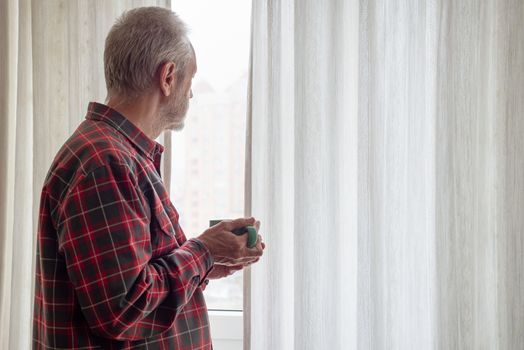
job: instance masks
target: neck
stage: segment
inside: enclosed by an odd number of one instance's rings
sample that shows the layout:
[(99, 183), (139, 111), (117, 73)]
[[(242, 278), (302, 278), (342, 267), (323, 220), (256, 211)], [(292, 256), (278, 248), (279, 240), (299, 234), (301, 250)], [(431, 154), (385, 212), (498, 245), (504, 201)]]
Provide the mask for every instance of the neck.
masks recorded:
[(160, 102), (155, 94), (144, 94), (135, 98), (130, 99), (120, 95), (109, 95), (106, 101), (106, 105), (120, 113), (136, 126), (151, 139), (154, 140), (158, 137), (163, 130), (162, 129), (160, 117)]

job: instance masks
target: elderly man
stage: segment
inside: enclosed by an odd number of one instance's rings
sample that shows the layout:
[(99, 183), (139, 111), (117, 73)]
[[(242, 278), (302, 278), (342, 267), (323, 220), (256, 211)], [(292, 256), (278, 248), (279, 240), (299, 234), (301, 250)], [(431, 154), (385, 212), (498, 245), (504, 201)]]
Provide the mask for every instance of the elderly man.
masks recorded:
[(105, 104), (90, 102), (85, 119), (57, 153), (43, 185), (40, 206), (33, 327), (33, 348), (41, 349), (212, 349), (206, 304), (202, 293), (209, 279), (224, 277), (258, 260), (265, 247), (259, 234), (255, 248), (247, 248), (245, 235), (237, 236), (231, 231), (247, 225), (254, 225), (258, 231), (260, 223), (253, 218), (240, 218), (215, 225), (197, 237), (188, 240), (178, 222), (179, 216), (168, 195), (161, 179), (160, 162), (163, 146), (154, 141), (164, 129), (179, 130), (183, 128), (189, 100), (192, 96), (191, 83), (197, 68), (195, 54), (187, 36), (185, 26), (175, 14), (164, 8), (149, 7), (132, 10), (124, 14), (111, 29), (106, 39), (104, 58), (104, 67), (108, 96)]

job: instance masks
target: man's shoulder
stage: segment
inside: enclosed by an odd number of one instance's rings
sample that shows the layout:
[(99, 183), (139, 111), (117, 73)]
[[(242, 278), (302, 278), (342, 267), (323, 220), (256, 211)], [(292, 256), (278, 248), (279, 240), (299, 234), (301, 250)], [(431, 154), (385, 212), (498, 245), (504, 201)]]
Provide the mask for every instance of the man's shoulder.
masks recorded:
[(132, 170), (136, 165), (136, 151), (125, 137), (112, 127), (102, 122), (98, 122), (91, 120), (84, 120), (73, 133), (64, 143), (55, 156), (44, 182), (44, 186), (59, 196), (80, 178), (84, 177), (96, 169), (109, 164), (127, 164)]

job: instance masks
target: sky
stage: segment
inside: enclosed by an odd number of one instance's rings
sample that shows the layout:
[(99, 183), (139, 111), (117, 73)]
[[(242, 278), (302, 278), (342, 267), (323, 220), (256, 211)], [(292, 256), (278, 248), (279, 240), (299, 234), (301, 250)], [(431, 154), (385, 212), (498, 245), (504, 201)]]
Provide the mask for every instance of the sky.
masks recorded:
[(251, 11), (251, 1), (245, 0), (172, 0), (173, 11), (177, 13), (190, 29), (189, 35), (196, 52), (198, 70), (193, 83), (203, 78), (217, 90), (221, 90), (228, 87), (242, 74), (247, 70), (249, 59), (249, 50)]

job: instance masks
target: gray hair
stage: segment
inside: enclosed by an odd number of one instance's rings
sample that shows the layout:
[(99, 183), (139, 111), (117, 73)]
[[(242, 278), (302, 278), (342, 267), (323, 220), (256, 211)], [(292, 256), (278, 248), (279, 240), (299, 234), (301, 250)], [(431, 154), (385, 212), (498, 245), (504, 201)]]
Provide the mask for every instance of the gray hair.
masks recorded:
[(165, 8), (157, 7), (141, 7), (124, 12), (117, 20), (110, 30), (105, 41), (104, 60), (104, 71), (108, 93), (115, 92), (136, 95), (146, 91), (152, 86), (155, 75), (159, 66), (163, 63), (170, 61), (174, 62), (176, 66), (177, 76), (185, 72), (187, 66), (194, 58), (194, 52), (187, 35), (187, 30), (186, 26), (175, 13)]

